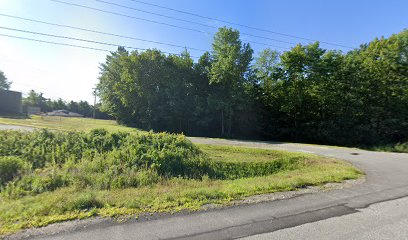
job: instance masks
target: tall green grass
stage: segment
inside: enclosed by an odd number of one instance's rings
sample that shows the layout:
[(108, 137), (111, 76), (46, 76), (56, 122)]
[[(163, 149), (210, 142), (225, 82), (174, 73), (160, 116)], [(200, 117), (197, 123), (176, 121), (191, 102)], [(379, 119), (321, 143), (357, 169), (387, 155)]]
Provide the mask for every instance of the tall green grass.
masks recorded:
[(15, 131), (8, 131), (0, 132), (0, 172), (8, 173), (1, 177), (2, 193), (14, 198), (26, 195), (31, 195), (54, 190), (61, 187), (69, 186), (88, 187), (99, 190), (116, 188), (137, 187), (157, 183), (160, 179), (179, 176), (189, 178), (199, 178), (203, 176), (211, 164), (201, 151), (183, 136), (163, 133), (156, 134), (152, 133), (132, 134), (126, 133), (110, 133), (100, 128), (89, 132), (52, 132), (44, 130), (27, 133)]

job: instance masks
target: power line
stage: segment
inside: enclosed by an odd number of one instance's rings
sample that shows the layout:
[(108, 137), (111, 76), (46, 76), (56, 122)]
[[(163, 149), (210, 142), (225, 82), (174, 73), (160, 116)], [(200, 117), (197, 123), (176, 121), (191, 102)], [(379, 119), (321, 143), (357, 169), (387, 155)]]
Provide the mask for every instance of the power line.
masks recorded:
[(326, 41), (321, 41), (314, 39), (302, 37), (290, 34), (282, 33), (274, 31), (267, 29), (257, 27), (253, 27), (251, 26), (233, 22), (224, 20), (217, 18), (210, 17), (194, 13), (173, 8), (147, 2), (138, 0), (128, 0), (130, 1), (140, 3), (146, 5), (152, 6), (163, 9), (170, 10), (176, 12), (185, 14), (201, 18), (220, 22), (232, 25), (234, 25), (254, 30), (270, 33), (287, 37), (295, 38), (310, 41), (318, 41), (325, 44), (347, 48), (354, 49), (354, 47), (352, 47), (340, 44), (328, 42)]
[[(153, 12), (139, 9), (115, 3), (109, 2), (102, 0), (93, 0), (95, 1), (110, 5), (128, 9), (132, 10), (146, 13), (175, 20), (199, 25), (211, 28), (218, 29), (218, 27), (197, 22), (178, 18), (166, 15)], [(288, 44), (295, 44), (297, 43), (285, 41), (271, 38), (242, 32), (240, 34), (242, 35), (269, 40)]]
[(182, 48), (186, 48), (191, 50), (202, 51), (206, 51), (206, 50), (193, 47), (182, 46), (180, 45), (150, 40), (139, 38), (123, 35), (105, 32), (84, 28), (61, 24), (54, 23), (38, 20), (27, 18), (11, 15), (0, 13), (0, 16), (2, 16), (32, 22), (53, 26), (67, 28), (82, 31), (100, 34), (110, 36), (118, 37), (122, 38), (129, 39), (146, 42), (169, 46)]
[(63, 43), (58, 42), (48, 41), (36, 39), (29, 38), (12, 35), (2, 34), (0, 34), (0, 36), (6, 37), (19, 39), (32, 41), (44, 43), (57, 45), (74, 47), (86, 49), (101, 51), (108, 52), (112, 52), (110, 51), (105, 49), (89, 47), (79, 45)]
[[(1, 13), (0, 12), (0, 16), (16, 19), (26, 21), (43, 24), (51, 26), (53, 26), (72, 29), (87, 32), (95, 33), (108, 36), (112, 36), (126, 39), (130, 39), (140, 41), (158, 44), (161, 45), (165, 45), (174, 47), (185, 48), (191, 50), (202, 51), (204, 52), (208, 50), (206, 50), (194, 47), (184, 46), (179, 45), (175, 44), (156, 41), (139, 38), (118, 34), (100, 31), (84, 28), (74, 26), (49, 22), (44, 21), (35, 19), (28, 18), (12, 15)], [(261, 45), (278, 48), (286, 49), (290, 49), (291, 48), (278, 46), (275, 45), (257, 42), (251, 41), (251, 43)]]
[[(147, 50), (149, 49), (135, 47), (129, 46), (125, 46), (117, 44), (110, 43), (97, 41), (79, 38), (70, 37), (66, 36), (57, 35), (45, 33), (30, 31), (26, 30), (18, 29), (13, 28), (5, 27), (0, 26), (0, 29), (3, 29), (7, 30), (20, 32), (38, 35), (51, 37), (65, 39), (78, 41), (96, 44), (104, 45), (108, 46), (123, 47), (136, 50)], [(160, 51), (164, 53), (171, 54), (179, 55), (181, 54), (169, 53), (171, 52)], [(194, 58), (198, 58), (200, 57), (191, 56), (190, 57)]]
[(79, 4), (71, 3), (58, 0), (48, 0), (54, 2), (71, 6), (73, 6), (87, 9), (100, 12), (111, 14), (124, 17), (135, 19), (152, 23), (168, 26), (182, 29), (196, 32), (201, 33), (207, 34), (207, 32), (196, 29), (185, 27), (175, 25), (148, 19), (138, 17), (120, 13), (106, 10), (101, 9), (83, 5)]
[[(121, 13), (110, 11), (92, 7), (79, 4), (71, 3), (58, 0), (48, 0), (50, 1), (66, 5), (78, 7), (87, 9), (99, 12), (106, 13), (118, 16), (144, 21), (156, 24), (163, 25), (175, 28), (192, 31), (194, 32), (201, 33), (207, 35), (213, 35), (213, 33), (204, 31), (198, 29), (186, 27), (181, 26), (162, 22), (143, 18), (138, 17)], [(277, 42), (280, 42), (290, 44), (296, 44), (292, 42), (283, 41), (271, 38), (244, 33), (240, 33), (243, 35), (260, 38)], [(268, 44), (265, 44), (257, 42), (254, 42), (250, 41), (253, 43), (265, 45), (274, 47), (278, 48), (282, 48), (287, 49), (284, 47), (276, 46)]]
[[(139, 9), (137, 8), (130, 7), (123, 5), (115, 3), (105, 1), (101, 0), (95, 0), (93, 1), (99, 2), (110, 5), (128, 9), (132, 10), (146, 13), (175, 20), (184, 22), (191, 23), (211, 28), (218, 29), (218, 27), (210, 25), (192, 21), (174, 17), (158, 13), (148, 11)], [(296, 44), (293, 42), (289, 42), (276, 39), (247, 33), (243, 32), (239, 34), (252, 37), (265, 39), (277, 42), (285, 43), (290, 44)]]
[(128, 9), (153, 15), (167, 18), (188, 23), (196, 24), (201, 26), (213, 28), (218, 28), (215, 26), (209, 25), (202, 23), (197, 22), (179, 18), (170, 16), (163, 14), (158, 13), (140, 9), (138, 8), (131, 7), (115, 3), (102, 0), (94, 0), (94, 1), (110, 5)]
[[(146, 13), (151, 14), (153, 15), (175, 20), (194, 24), (215, 29), (219, 29), (217, 28), (219, 27), (215, 26), (201, 23), (193, 21), (183, 19), (170, 16), (153, 12), (127, 6), (102, 0), (93, 0), (95, 1), (110, 5), (128, 9), (132, 10)], [(271, 38), (242, 32), (239, 34), (258, 38), (265, 39), (288, 44), (295, 44), (295, 43)]]

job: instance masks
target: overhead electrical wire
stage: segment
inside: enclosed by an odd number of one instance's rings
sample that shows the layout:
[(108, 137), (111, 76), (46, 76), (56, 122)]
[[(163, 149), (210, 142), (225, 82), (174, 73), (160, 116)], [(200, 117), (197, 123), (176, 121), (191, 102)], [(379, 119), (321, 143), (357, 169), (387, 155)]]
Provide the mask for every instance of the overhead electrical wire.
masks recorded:
[[(133, 37), (112, 33), (105, 32), (89, 29), (67, 25), (55, 23), (48, 22), (16, 16), (0, 13), (0, 17), (1, 16), (23, 20), (28, 21), (60, 27), (69, 28), (77, 30), (118, 37), (153, 43), (158, 44), (165, 45), (199, 51), (204, 51), (206, 50), (191, 47), (183, 46), (175, 44), (167, 43)], [(150, 22), (169, 26), (198, 32), (208, 34), (212, 34), (207, 32), (196, 29), (183, 27), (176, 25), (161, 22), (137, 17), (124, 14), (91, 7), (78, 4), (65, 2), (60, 0), (48, 0), (55, 2), (73, 6), (79, 7), (102, 12), (121, 16)], [(15, 31), (23, 32), (33, 34), (66, 39), (79, 41), (103, 45), (114, 46), (118, 47), (123, 45), (110, 43), (77, 38), (65, 36), (36, 32), (31, 31), (12, 28), (4, 27), (0, 27), (0, 28)], [(250, 41), (251, 43), (271, 46), (279, 48), (289, 49), (291, 48), (285, 47), (277, 46), (264, 43)], [(35, 39), (30, 39), (22, 37), (14, 36), (16, 38), (30, 40), (47, 43), (53, 43), (55, 42), (46, 41)], [(122, 7), (126, 7), (126, 6), (108, 2), (103, 0), (95, 0), (95, 1), (118, 6)], [(125, 46), (123, 47), (138, 50), (146, 50), (148, 49), (129, 46)], [(108, 51), (110, 50), (81, 46), (77, 46), (80, 47), (96, 50)], [(150, 14), (154, 14), (162, 16), (171, 18), (170, 16), (158, 14), (151, 12), (142, 10), (142, 11)], [(163, 53), (179, 55), (174, 53), (166, 52), (162, 51)], [(175, 19), (189, 22), (191, 21), (176, 18)], [(74, 45), (72, 44), (63, 44), (55, 43), (58, 45)], [(5, 36), (14, 37), (10, 35), (6, 35), (2, 34), (1, 36)], [(205, 26), (209, 26), (210, 25), (201, 24)], [(199, 57), (191, 56), (193, 58), (197, 58)], [(142, 1), (134, 1), (137, 2), (144, 2)], [(129, 8), (134, 10), (136, 8)]]
[(349, 46), (341, 44), (334, 43), (326, 41), (322, 41), (315, 39), (302, 37), (300, 36), (278, 32), (263, 28), (250, 26), (248, 25), (238, 23), (217, 18), (206, 16), (199, 14), (173, 8), (157, 4), (155, 4), (139, 0), (128, 0), (130, 1), (143, 4), (145, 5), (152, 6), (159, 8), (176, 12), (205, 19), (220, 22), (227, 24), (233, 25), (250, 29), (265, 32), (274, 34), (282, 36), (311, 41), (318, 41), (325, 44), (347, 48), (354, 49), (354, 47)]
[(206, 27), (214, 28), (218, 28), (215, 26), (188, 20), (167, 15), (154, 12), (141, 9), (127, 6), (115, 3), (102, 0), (94, 0), (94, 1), (110, 5), (128, 9), (153, 15), (167, 18), (188, 23), (195, 24)]
[[(94, 33), (104, 35), (117, 37), (126, 39), (130, 39), (140, 41), (158, 44), (161, 45), (165, 45), (175, 47), (192, 50), (205, 52), (206, 50), (194, 47), (177, 45), (177, 44), (168, 43), (157, 41), (139, 38), (130, 36), (113, 33), (106, 32), (79, 27), (51, 22), (28, 18), (12, 15), (8, 14), (0, 13), (0, 16), (16, 19), (26, 21), (59, 27), (72, 29), (81, 31)], [(287, 47), (278, 46), (270, 44), (251, 41), (251, 43), (261, 45), (278, 48), (286, 49), (290, 49), (291, 48)]]
[[(148, 49), (129, 46), (122, 46), (124, 45), (110, 43), (91, 40), (79, 38), (70, 37), (66, 36), (50, 34), (46, 33), (37, 32), (25, 30), (6, 27), (4, 27), (0, 26), (0, 29), (3, 29), (13, 31), (26, 33), (44, 36), (71, 40), (84, 42), (102, 45), (108, 46), (123, 47), (136, 50), (148, 50)], [(104, 51), (109, 51), (109, 50), (90, 47), (89, 49)], [(169, 52), (161, 51), (162, 52), (168, 54), (181, 55), (179, 54)], [(41, 40), (37, 40), (40, 42), (49, 43), (55, 43), (53, 42), (45, 41)], [(32, 39), (26, 39), (25, 37), (21, 37), (23, 39), (30, 40), (34, 40)], [(200, 57), (190, 56), (192, 58), (198, 58)], [(1, 36), (8, 36), (10, 35), (6, 35), (2, 34)], [(89, 48), (87, 47), (81, 46), (84, 48)], [(57, 44), (60, 45), (66, 45), (64, 44)], [(67, 45), (72, 45), (73, 47), (72, 43)], [(20, 38), (20, 37), (17, 37), (15, 38)]]
[[(144, 21), (156, 24), (163, 25), (175, 28), (191, 31), (207, 35), (213, 35), (213, 33), (205, 31), (199, 30), (199, 29), (181, 26), (158, 21), (125, 14), (116, 12), (88, 6), (83, 5), (74, 3), (71, 3), (59, 0), (48, 0), (50, 1), (66, 5), (78, 7), (95, 11), (99, 12), (106, 13), (118, 16)], [(278, 42), (289, 44), (294, 44), (296, 43), (284, 41), (267, 37), (259, 36), (251, 34), (243, 33), (240, 35), (244, 35), (268, 40)], [(273, 46), (279, 48), (283, 48), (287, 49), (285, 47)], [(260, 44), (262, 43), (257, 42), (256, 44)], [(268, 44), (262, 44), (263, 45), (270, 45)]]
[[(166, 15), (153, 12), (139, 9), (137, 8), (130, 7), (123, 5), (106, 1), (102, 0), (95, 0), (93, 1), (100, 2), (106, 4), (123, 8), (132, 10), (146, 13), (175, 20), (184, 22), (191, 23), (211, 28), (218, 29), (218, 27), (216, 26), (201, 23), (193, 21), (178, 18)], [(253, 37), (258, 38), (265, 39), (273, 41), (278, 42), (289, 44), (295, 44), (297, 43), (285, 41), (271, 38), (242, 32), (240, 32), (241, 35)], [(55, 0), (58, 2), (63, 2), (61, 1)]]
[(206, 50), (193, 47), (182, 46), (180, 45), (150, 40), (139, 38), (124, 35), (118, 34), (99, 31), (95, 30), (68, 25), (53, 23), (39, 20), (21, 17), (7, 14), (0, 13), (0, 16), (2, 16), (32, 22), (53, 26), (67, 28), (82, 31), (100, 34), (104, 35), (117, 37), (122, 38), (129, 39), (146, 42), (175, 47), (182, 48), (186, 48), (191, 50), (202, 51), (206, 51)]
[(192, 28), (175, 25), (158, 21), (142, 18), (134, 16), (116, 12), (106, 10), (92, 7), (74, 3), (64, 2), (66, 1), (54, 0), (48, 0), (50, 1), (62, 4), (83, 8), (91, 10), (110, 14), (125, 17), (134, 19), (148, 22), (163, 25), (182, 29), (196, 32), (201, 33), (207, 34), (207, 32)]
[(57, 42), (51, 41), (42, 40), (30, 38), (17, 36), (13, 35), (4, 34), (0, 33), (0, 36), (12, 38), (26, 40), (38, 42), (50, 44), (56, 45), (67, 46), (73, 47), (86, 49), (93, 50), (108, 52), (112, 52), (106, 49), (96, 48), (83, 46), (79, 45), (64, 43)]

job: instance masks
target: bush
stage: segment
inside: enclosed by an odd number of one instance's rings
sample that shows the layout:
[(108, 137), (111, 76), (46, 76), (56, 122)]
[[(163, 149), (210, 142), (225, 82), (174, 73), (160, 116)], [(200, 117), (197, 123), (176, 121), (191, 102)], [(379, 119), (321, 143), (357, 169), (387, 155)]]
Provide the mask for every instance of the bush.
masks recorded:
[(68, 202), (64, 208), (69, 211), (78, 210), (88, 210), (94, 208), (100, 208), (104, 205), (101, 202), (96, 199), (95, 194), (88, 192), (86, 192), (81, 194), (77, 197), (73, 199), (68, 200)]
[(24, 161), (17, 157), (11, 156), (0, 156), (0, 186), (4, 186), (5, 185), (10, 181), (17, 177), (21, 176), (21, 174), (28, 169), (28, 166)]
[(24, 163), (32, 165), (32, 171), (26, 173), (15, 183), (7, 185), (3, 191), (6, 195), (15, 197), (30, 194), (35, 194), (54, 190), (61, 187), (70, 186), (88, 187), (99, 190), (115, 188), (121, 188), (145, 186), (159, 182), (161, 178), (177, 177), (194, 178), (199, 178), (208, 171), (209, 160), (205, 158), (200, 150), (182, 135), (162, 133), (142, 133), (138, 134), (120, 133), (110, 133), (103, 129), (98, 129), (87, 132), (53, 132), (45, 130), (30, 132), (0, 131), (0, 156), (14, 155), (19, 157), (14, 164), (16, 169), (10, 172), (11, 176), (7, 176), (7, 181), (13, 179), (15, 174), (18, 174)]
[(401, 143), (396, 144), (394, 148), (394, 151), (399, 152), (408, 153), (408, 140), (407, 142)]
[(408, 141), (404, 141), (406, 142), (402, 142), (394, 144), (389, 144), (381, 145), (373, 147), (364, 146), (367, 148), (372, 150), (381, 151), (399, 152), (402, 153), (408, 153)]

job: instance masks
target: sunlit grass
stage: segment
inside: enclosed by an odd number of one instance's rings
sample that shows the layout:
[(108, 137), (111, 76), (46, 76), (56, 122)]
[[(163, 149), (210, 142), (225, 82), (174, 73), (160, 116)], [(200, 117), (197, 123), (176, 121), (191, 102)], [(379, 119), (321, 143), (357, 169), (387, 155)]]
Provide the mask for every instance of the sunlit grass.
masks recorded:
[(233, 162), (262, 162), (271, 161), (277, 159), (281, 159), (290, 156), (301, 156), (301, 154), (294, 153), (290, 153), (283, 151), (271, 150), (251, 148), (247, 148), (232, 146), (207, 145), (203, 144), (197, 144), (202, 150), (211, 156), (211, 159), (218, 161)]
[(10, 118), (0, 117), (0, 124), (5, 124), (26, 126), (38, 128), (46, 128), (55, 130), (74, 131), (88, 131), (97, 128), (103, 128), (109, 131), (121, 131), (130, 132), (139, 131), (138, 129), (129, 127), (122, 126), (118, 124), (113, 120), (106, 120), (86, 118), (61, 117), (51, 116), (43, 116), (31, 115), (27, 118)]

